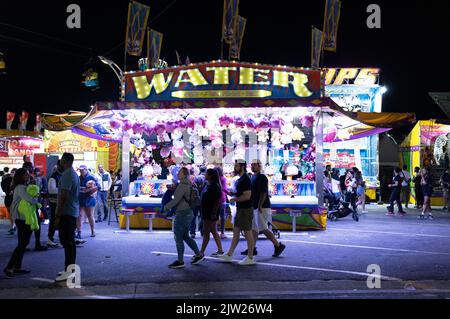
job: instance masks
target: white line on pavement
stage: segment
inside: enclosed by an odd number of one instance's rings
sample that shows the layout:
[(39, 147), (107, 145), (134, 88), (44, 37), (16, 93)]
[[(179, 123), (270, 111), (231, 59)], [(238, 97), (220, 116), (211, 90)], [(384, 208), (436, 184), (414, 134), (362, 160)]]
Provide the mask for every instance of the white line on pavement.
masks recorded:
[[(257, 262), (257, 265), (262, 265), (272, 267), (285, 268), (294, 269), (309, 270), (325, 272), (329, 272), (347, 274), (356, 275), (364, 277), (368, 277), (369, 275), (368, 273), (351, 271), (335, 269), (331, 269), (311, 267), (301, 266), (289, 265), (270, 263), (261, 262)], [(404, 281), (401, 279), (381, 275), (379, 278), (383, 280), (394, 281)], [(151, 253), (157, 255), (176, 256), (178, 255), (176, 253), (172, 253), (154, 251)], [(210, 257), (205, 257), (205, 259), (216, 260), (220, 261), (220, 258)], [(192, 257), (192, 255), (183, 255), (187, 257)], [(233, 260), (233, 262), (238, 262), (238, 260)], [(375, 278), (379, 276), (373, 275)]]
[(333, 230), (340, 231), (350, 232), (371, 233), (386, 234), (397, 235), (408, 236), (417, 237), (415, 236), (422, 237), (426, 237), (445, 238), (450, 238), (450, 236), (446, 235), (442, 235), (424, 234), (407, 233), (395, 232), (378, 231), (372, 230), (359, 230), (351, 229), (337, 228), (333, 228), (329, 227), (331, 228), (327, 228), (327, 231)]
[(394, 248), (379, 247), (367, 246), (356, 245), (340, 244), (333, 243), (319, 242), (314, 242), (295, 240), (283, 240), (283, 242), (288, 242), (299, 243), (317, 245), (322, 245), (340, 247), (353, 248), (370, 249), (377, 250), (394, 251), (410, 253), (432, 254), (433, 255), (450, 255), (450, 253), (440, 252), (439, 252), (422, 251), (418, 250), (398, 249)]
[(49, 283), (53, 283), (56, 281), (44, 278), (34, 277), (36, 278), (31, 278), (31, 280), (45, 282)]

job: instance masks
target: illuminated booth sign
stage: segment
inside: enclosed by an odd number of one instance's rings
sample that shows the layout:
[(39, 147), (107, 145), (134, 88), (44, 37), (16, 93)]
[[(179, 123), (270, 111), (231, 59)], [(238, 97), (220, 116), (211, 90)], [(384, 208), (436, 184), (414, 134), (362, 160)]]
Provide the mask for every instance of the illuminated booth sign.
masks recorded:
[(345, 84), (360, 85), (374, 85), (378, 84), (380, 70), (376, 68), (340, 68), (342, 69), (334, 68), (330, 68), (326, 70), (325, 81), (325, 85), (341, 85)]
[(244, 63), (222, 62), (213, 62), (172, 68), (129, 73), (125, 75), (125, 102), (198, 100), (205, 99), (311, 99), (321, 98), (321, 75), (320, 71), (295, 68), (281, 67)]

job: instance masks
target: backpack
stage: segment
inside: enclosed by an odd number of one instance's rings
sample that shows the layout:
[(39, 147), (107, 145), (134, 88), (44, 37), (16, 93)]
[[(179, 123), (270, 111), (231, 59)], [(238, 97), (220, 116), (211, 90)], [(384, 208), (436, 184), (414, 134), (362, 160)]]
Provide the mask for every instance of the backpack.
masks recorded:
[[(161, 201), (161, 210), (163, 213), (164, 209), (164, 206), (170, 202), (171, 201), (175, 191), (174, 189), (167, 189), (167, 190), (164, 194)], [(166, 216), (169, 217), (173, 216), (175, 214), (175, 210), (176, 208), (174, 207), (166, 213)]]
[(196, 209), (196, 208), (201, 206), (201, 202), (200, 195), (198, 188), (196, 185), (192, 185), (190, 190), (190, 194), (189, 199), (184, 198), (189, 205), (191, 209)]

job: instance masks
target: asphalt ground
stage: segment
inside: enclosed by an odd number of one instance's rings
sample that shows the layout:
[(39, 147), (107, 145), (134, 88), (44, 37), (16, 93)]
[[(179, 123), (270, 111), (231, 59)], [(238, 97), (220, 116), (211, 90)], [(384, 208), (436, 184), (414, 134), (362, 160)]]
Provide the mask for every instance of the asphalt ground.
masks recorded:
[[(410, 208), (406, 217), (386, 217), (384, 206), (370, 205), (367, 214), (362, 215), (358, 224), (351, 217), (328, 223), (327, 231), (282, 232), (280, 241), (288, 247), (279, 258), (272, 258), (273, 246), (270, 241), (261, 238), (257, 243), (258, 253), (256, 266), (240, 266), (236, 263), (226, 264), (215, 258), (208, 258), (198, 266), (189, 265), (189, 258), (193, 253), (187, 247), (185, 253), (186, 268), (178, 270), (169, 269), (167, 265), (176, 260), (176, 249), (171, 231), (157, 231), (150, 233), (145, 230), (127, 233), (114, 224), (108, 226), (104, 223), (96, 224), (97, 238), (84, 238), (88, 241), (77, 250), (77, 262), (81, 270), (81, 289), (70, 289), (64, 284), (54, 282), (57, 273), (63, 269), (64, 255), (62, 247), (42, 252), (29, 251), (25, 254), (23, 267), (32, 273), (8, 279), (0, 273), (0, 298), (86, 298), (91, 299), (128, 298), (239, 298), (252, 299), (267, 298), (344, 299), (348, 298), (431, 299), (450, 299), (450, 214), (435, 209), (435, 220), (418, 220), (419, 211)], [(16, 244), (16, 236), (7, 235), (8, 225), (4, 220), (0, 227), (0, 266), (6, 264)], [(381, 287), (372, 289), (368, 288), (369, 265), (378, 265), (380, 269)], [(234, 257), (238, 262), (242, 257), (239, 253), (246, 248), (245, 240), (241, 239)], [(212, 239), (206, 252), (208, 256), (217, 250)], [(224, 250), (231, 244), (231, 233), (227, 233), (228, 239), (223, 240)], [(42, 240), (46, 238), (47, 226), (43, 225)], [(84, 225), (84, 235), (89, 236), (88, 225)], [(34, 235), (29, 247), (34, 249)], [(200, 247), (201, 239), (198, 234), (196, 240)], [(372, 276), (369, 281), (374, 282)]]

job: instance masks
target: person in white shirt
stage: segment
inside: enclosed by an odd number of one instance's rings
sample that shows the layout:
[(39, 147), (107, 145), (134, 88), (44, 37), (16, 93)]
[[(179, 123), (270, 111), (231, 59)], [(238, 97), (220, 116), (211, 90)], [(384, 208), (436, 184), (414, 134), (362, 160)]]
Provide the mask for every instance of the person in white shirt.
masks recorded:
[(406, 208), (408, 208), (408, 206), (410, 199), (410, 188), (411, 176), (409, 172), (406, 170), (408, 169), (407, 165), (403, 165), (402, 175), (403, 181), (401, 187), (401, 199), (402, 203), (404, 203)]
[(103, 206), (103, 221), (106, 221), (108, 217), (108, 194), (110, 189), (112, 185), (112, 181), (110, 173), (104, 170), (103, 165), (99, 164), (98, 167), (98, 171), (95, 177), (96, 177), (101, 188), (98, 192), (97, 199), (98, 197), (97, 204), (97, 222), (102, 222), (102, 215), (101, 210)]
[(55, 230), (54, 222), (56, 215), (57, 198), (58, 192), (58, 185), (62, 174), (60, 166), (60, 160), (57, 164), (53, 169), (52, 174), (48, 181), (48, 197), (50, 209), (49, 222), (48, 236), (47, 247), (58, 247), (59, 245), (55, 242), (54, 237), (56, 229)]

